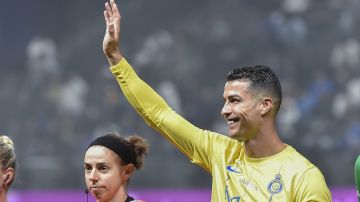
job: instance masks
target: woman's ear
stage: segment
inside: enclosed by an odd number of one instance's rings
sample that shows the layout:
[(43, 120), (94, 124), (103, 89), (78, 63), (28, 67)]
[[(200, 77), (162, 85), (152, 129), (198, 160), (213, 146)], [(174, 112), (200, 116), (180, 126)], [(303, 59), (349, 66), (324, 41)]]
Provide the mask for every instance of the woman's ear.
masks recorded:
[(132, 175), (135, 169), (134, 165), (131, 163), (129, 164), (124, 166), (123, 175), (123, 179), (126, 181), (128, 181)]
[(2, 177), (3, 177), (4, 187), (7, 189), (10, 185), (13, 180), (15, 172), (15, 170), (11, 167), (10, 167), (6, 169), (5, 170)]

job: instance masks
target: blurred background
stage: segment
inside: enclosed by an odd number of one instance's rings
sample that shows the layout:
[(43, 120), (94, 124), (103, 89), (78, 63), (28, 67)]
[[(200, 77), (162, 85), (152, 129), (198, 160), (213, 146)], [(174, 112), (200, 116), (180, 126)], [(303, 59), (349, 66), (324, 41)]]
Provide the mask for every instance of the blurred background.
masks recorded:
[[(223, 104), (222, 93), (227, 72), (237, 66), (260, 64), (268, 65), (276, 71), (281, 81), (283, 90), (283, 103), (277, 120), (282, 139), (294, 147), (321, 169), (330, 187), (353, 187), (353, 164), (360, 151), (360, 15), (360, 0), (254, 0), (184, 0), (180, 1), (158, 0), (117, 0), (122, 16), (121, 50), (140, 76), (163, 96), (172, 108), (199, 127), (227, 134), (225, 123), (219, 113)], [(103, 16), (104, 1), (66, 0), (59, 1), (47, 0), (1, 1), (0, 12), (0, 133), (8, 135), (14, 140), (19, 164), (14, 190), (45, 189), (80, 189), (84, 188), (83, 171), (83, 158), (86, 147), (97, 136), (116, 131), (125, 135), (138, 134), (146, 138), (150, 145), (150, 154), (146, 160), (144, 168), (133, 177), (131, 187), (140, 189), (155, 188), (211, 188), (211, 178), (209, 174), (189, 162), (177, 149), (144, 123), (125, 100), (115, 80), (111, 74), (101, 46), (105, 27)]]

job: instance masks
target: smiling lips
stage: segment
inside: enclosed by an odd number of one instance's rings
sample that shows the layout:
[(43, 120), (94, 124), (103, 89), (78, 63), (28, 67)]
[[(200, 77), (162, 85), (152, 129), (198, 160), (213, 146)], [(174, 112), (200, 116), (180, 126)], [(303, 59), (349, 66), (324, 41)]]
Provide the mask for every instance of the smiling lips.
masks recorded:
[(239, 122), (240, 119), (238, 118), (227, 118), (227, 124), (230, 126), (238, 122)]

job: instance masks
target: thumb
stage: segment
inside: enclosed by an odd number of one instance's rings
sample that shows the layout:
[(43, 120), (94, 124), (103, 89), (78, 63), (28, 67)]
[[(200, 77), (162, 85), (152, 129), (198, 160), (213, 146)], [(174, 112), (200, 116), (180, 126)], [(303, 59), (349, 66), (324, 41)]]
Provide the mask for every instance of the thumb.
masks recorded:
[(114, 35), (115, 33), (115, 27), (114, 23), (110, 23), (108, 27), (108, 31), (110, 35)]

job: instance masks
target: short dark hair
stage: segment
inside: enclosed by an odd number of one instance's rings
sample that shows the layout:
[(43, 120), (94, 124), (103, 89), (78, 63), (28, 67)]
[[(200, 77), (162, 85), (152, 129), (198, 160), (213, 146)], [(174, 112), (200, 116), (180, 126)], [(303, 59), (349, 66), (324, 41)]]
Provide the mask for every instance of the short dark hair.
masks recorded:
[(256, 65), (254, 66), (246, 66), (239, 68), (238, 67), (229, 72), (227, 76), (227, 81), (242, 80), (249, 81), (250, 83), (249, 90), (256, 92), (263, 93), (273, 98), (275, 106), (275, 116), (280, 108), (281, 103), (282, 99), (282, 94), (281, 85), (274, 71), (270, 68), (266, 66), (262, 65)]

